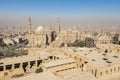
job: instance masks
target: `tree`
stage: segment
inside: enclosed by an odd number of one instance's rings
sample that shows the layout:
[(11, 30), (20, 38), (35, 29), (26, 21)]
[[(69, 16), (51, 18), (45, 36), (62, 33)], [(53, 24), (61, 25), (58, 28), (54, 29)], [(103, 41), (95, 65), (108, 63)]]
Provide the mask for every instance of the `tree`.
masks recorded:
[(79, 47), (84, 47), (85, 45), (85, 43), (86, 42), (77, 40), (73, 43), (68, 43), (68, 46), (72, 46)]
[(37, 71), (34, 72), (38, 73), (43, 72), (43, 69), (41, 67), (35, 70)]

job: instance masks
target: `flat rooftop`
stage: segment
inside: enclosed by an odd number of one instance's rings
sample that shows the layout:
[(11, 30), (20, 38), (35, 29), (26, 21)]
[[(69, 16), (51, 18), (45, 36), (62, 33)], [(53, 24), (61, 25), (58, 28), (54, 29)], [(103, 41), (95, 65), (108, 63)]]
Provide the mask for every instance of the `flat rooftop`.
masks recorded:
[(89, 64), (93, 67), (95, 68), (107, 66), (111, 66), (109, 65), (120, 63), (120, 54), (115, 54), (107, 53), (107, 54), (100, 50), (101, 49), (93, 48), (69, 48), (66, 50), (70, 52), (70, 54), (74, 54), (79, 55), (84, 57), (87, 64)]
[[(54, 54), (44, 51), (36, 51), (36, 53), (34, 53), (31, 55), (26, 55), (15, 57), (10, 57), (6, 58), (8, 57), (0, 59), (0, 66), (13, 64), (18, 63), (20, 63), (32, 61), (43, 59), (48, 59), (49, 56), (54, 56), (59, 58), (60, 59), (70, 58), (68, 57), (63, 54)], [(59, 62), (59, 61), (58, 60), (58, 62)], [(62, 61), (61, 60), (61, 62), (62, 62)]]
[(59, 78), (52, 73), (50, 72), (43, 72), (41, 73), (35, 74), (31, 74), (27, 76), (25, 76), (18, 78), (14, 78), (10, 80), (61, 80)]
[(43, 64), (44, 67), (51, 67), (63, 64), (72, 63), (76, 62), (75, 61), (75, 60), (71, 58), (67, 58), (65, 59), (61, 59), (57, 60), (44, 63)]
[[(13, 64), (17, 63), (26, 62), (32, 61), (40, 59), (47, 59), (50, 54), (46, 52), (42, 51), (41, 52), (39, 50), (39, 53), (42, 53), (40, 54), (36, 53), (38, 52), (34, 53), (32, 54), (34, 55), (26, 55), (15, 57), (8, 57), (0, 59), (0, 63), (4, 63), (2, 64), (0, 64), (0, 66), (3, 65)], [(46, 54), (47, 54), (47, 55), (46, 56)]]
[(90, 73), (84, 72), (81, 71), (77, 69), (77, 70), (68, 71), (58, 75), (60, 77), (64, 80), (96, 80), (96, 78), (92, 75)]

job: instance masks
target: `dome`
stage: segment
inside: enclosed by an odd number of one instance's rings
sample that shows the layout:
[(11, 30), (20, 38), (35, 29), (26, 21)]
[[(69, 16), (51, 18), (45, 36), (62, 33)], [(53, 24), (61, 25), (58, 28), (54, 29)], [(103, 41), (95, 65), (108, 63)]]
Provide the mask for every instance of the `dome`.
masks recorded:
[(36, 34), (42, 33), (44, 30), (42, 26), (38, 26), (36, 30), (35, 31)]

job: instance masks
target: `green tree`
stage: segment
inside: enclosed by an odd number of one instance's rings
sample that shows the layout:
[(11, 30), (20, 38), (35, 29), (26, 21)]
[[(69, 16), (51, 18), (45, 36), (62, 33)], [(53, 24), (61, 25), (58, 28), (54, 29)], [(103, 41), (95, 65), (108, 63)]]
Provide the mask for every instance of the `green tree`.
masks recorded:
[(34, 72), (38, 73), (43, 72), (43, 69), (41, 67), (35, 70), (37, 71)]

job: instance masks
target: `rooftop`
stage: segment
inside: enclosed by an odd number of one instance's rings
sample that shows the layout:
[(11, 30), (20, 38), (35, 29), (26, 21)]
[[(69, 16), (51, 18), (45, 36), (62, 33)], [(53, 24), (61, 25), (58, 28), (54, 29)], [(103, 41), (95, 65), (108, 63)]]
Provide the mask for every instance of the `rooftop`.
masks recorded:
[(73, 70), (75, 71), (71, 71), (63, 73), (60, 75), (58, 76), (60, 77), (64, 80), (96, 80), (96, 78), (92, 75), (91, 74), (86, 72), (82, 72), (79, 70)]
[(30, 74), (30, 75), (18, 78), (10, 79), (13, 80), (61, 80), (52, 73), (50, 72), (41, 72), (43, 73), (34, 74)]
[(71, 58), (66, 58), (68, 59), (61, 59), (53, 61), (47, 62), (48, 63), (43, 63), (43, 66), (46, 67), (50, 67), (59, 65), (64, 64), (75, 62), (75, 60)]
[(95, 48), (75, 48), (71, 49), (68, 49), (68, 50), (70, 53), (79, 55), (85, 57), (85, 61), (88, 62), (86, 63), (91, 65), (95, 68), (102, 67), (111, 65), (112, 64), (116, 64), (120, 62), (120, 54), (111, 54), (107, 53), (107, 54), (100, 50)]
[[(35, 53), (34, 55), (28, 55), (15, 57), (10, 57), (6, 58), (8, 57), (1, 59), (0, 58), (0, 63), (4, 63), (0, 65), (7, 65), (17, 63), (26, 62), (33, 61), (39, 59), (44, 59), (49, 58), (47, 57), (51, 54), (47, 55), (45, 55), (49, 53), (45, 52), (41, 51), (42, 52), (38, 52), (42, 54), (39, 54)], [(45, 53), (45, 54), (44, 55), (44, 53)]]

